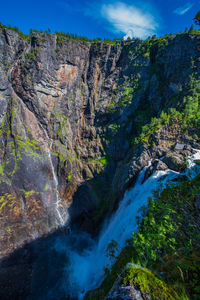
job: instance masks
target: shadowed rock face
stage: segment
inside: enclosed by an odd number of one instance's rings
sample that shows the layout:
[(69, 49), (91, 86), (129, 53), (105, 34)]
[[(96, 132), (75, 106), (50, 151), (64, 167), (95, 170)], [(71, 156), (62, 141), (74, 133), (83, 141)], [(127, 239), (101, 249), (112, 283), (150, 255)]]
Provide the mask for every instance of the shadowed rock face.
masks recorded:
[[(135, 132), (134, 114), (140, 106), (144, 108), (152, 115), (158, 115), (165, 106), (169, 106), (172, 96), (177, 96), (177, 90), (187, 84), (192, 71), (191, 58), (196, 62), (198, 57), (199, 36), (182, 35), (168, 41), (168, 45), (159, 50), (151, 49), (149, 58), (145, 56), (138, 50), (143, 42), (137, 40), (128, 44), (109, 45), (102, 43), (86, 43), (69, 40), (59, 40), (56, 35), (32, 34), (30, 42), (21, 40), (17, 33), (3, 29), (0, 33), (0, 184), (0, 256), (5, 256), (25, 243), (47, 234), (61, 226), (67, 226), (69, 222), (80, 223), (83, 229), (91, 231), (95, 234), (93, 211), (97, 210), (106, 199), (112, 199), (111, 209), (127, 187), (133, 184), (140, 170), (147, 164), (148, 160), (160, 156), (155, 152), (166, 153), (169, 147), (165, 141), (166, 131), (158, 137), (157, 151), (141, 147), (133, 151), (130, 144)], [(166, 84), (161, 87), (158, 74), (162, 73), (162, 79)], [(172, 134), (172, 141), (177, 141), (177, 135)]]

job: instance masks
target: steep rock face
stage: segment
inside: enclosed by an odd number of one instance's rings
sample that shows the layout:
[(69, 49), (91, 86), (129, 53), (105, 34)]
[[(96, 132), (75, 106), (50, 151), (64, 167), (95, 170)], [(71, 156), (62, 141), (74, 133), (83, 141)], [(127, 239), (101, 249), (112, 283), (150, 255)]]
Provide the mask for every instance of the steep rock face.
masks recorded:
[(104, 152), (102, 144), (97, 135), (94, 124), (96, 106), (102, 82), (115, 66), (120, 54), (120, 47), (114, 47), (107, 45), (101, 45), (101, 49), (86, 44), (68, 41), (60, 46), (56, 41), (56, 36), (47, 36), (41, 43), (41, 37), (32, 37), (30, 45), (20, 40), (17, 34), (3, 29), (1, 33), (2, 57), (2, 69), (1, 88), (2, 94), (1, 157), (2, 161), (1, 168), (1, 212), (2, 232), (1, 237), (2, 255), (9, 253), (12, 249), (21, 245), (24, 241), (32, 239), (47, 233), (60, 226), (65, 225), (68, 221), (68, 208), (71, 204), (73, 195), (80, 183), (85, 179), (93, 177), (94, 167), (91, 171), (87, 166), (86, 160), (102, 158)]
[[(156, 149), (152, 150), (147, 147), (141, 146), (134, 150), (131, 145), (131, 140), (136, 134), (136, 128), (140, 120), (142, 110), (153, 116), (159, 115), (163, 107), (178, 105), (183, 99), (183, 95), (179, 97), (180, 90), (188, 84), (194, 67), (199, 68), (198, 36), (186, 35), (175, 37), (160, 47), (154, 45), (150, 47), (148, 56), (144, 55), (143, 43), (137, 40), (126, 44), (111, 45), (102, 43), (86, 43), (62, 39), (53, 34), (33, 34), (29, 42), (20, 39), (17, 33), (3, 29), (0, 33), (0, 57), (1, 135), (0, 154), (1, 160), (0, 179), (1, 204), (0, 208), (1, 220), (1, 256), (8, 254), (25, 243), (50, 232), (61, 226), (67, 226), (70, 221), (77, 220), (81, 223), (82, 228), (87, 229), (94, 223), (94, 216), (89, 213), (103, 205), (102, 213), (112, 209), (127, 187), (133, 184), (138, 174), (151, 158), (156, 158)], [(170, 148), (172, 144), (166, 143), (165, 152)], [(175, 143), (177, 137), (172, 137)]]

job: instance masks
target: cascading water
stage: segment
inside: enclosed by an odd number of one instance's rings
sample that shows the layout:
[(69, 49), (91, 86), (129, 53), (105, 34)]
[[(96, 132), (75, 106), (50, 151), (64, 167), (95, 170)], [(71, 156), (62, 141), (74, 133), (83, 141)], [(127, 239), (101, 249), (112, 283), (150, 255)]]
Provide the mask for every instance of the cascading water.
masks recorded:
[[(58, 180), (56, 175), (55, 172), (52, 160), (51, 153), (49, 149), (51, 149), (53, 141), (51, 140), (49, 148), (47, 152), (48, 153), (48, 157), (50, 164), (53, 177), (54, 185), (55, 185), (56, 197), (56, 201), (55, 206), (56, 204), (56, 210), (58, 217), (58, 224), (59, 226), (63, 226), (65, 225), (65, 221), (62, 216), (59, 210), (59, 199), (58, 184)], [(41, 125), (41, 127), (46, 136), (49, 141), (50, 139), (47, 132), (45, 128)], [(68, 220), (68, 215), (67, 218)]]
[(193, 149), (196, 153), (191, 156), (190, 155), (187, 159), (187, 168), (185, 172), (185, 174), (186, 174), (188, 178), (194, 178), (197, 173), (199, 173), (199, 171), (200, 167), (196, 164), (195, 163), (196, 160), (200, 160), (200, 150), (196, 149)]
[[(59, 220), (59, 225), (64, 226), (65, 222), (59, 210), (59, 198), (58, 185), (58, 181), (57, 177), (55, 173), (54, 167), (53, 165), (50, 151), (48, 151), (48, 155), (49, 159), (52, 172), (53, 176), (54, 184), (55, 184), (56, 198), (56, 209)], [(51, 150), (52, 145), (52, 141), (51, 140), (50, 148)]]
[[(109, 258), (106, 254), (106, 250), (111, 241), (113, 240), (117, 242), (117, 246), (115, 250), (115, 255), (117, 256), (126, 244), (127, 239), (131, 238), (133, 232), (137, 230), (137, 218), (135, 218), (141, 214), (138, 211), (141, 207), (147, 204), (148, 198), (152, 196), (154, 190), (163, 190), (168, 182), (180, 175), (180, 174), (169, 169), (162, 171), (157, 171), (142, 184), (146, 169), (150, 166), (151, 162), (149, 162), (149, 165), (142, 170), (134, 187), (130, 190), (126, 192), (123, 199), (120, 203), (118, 209), (109, 220), (105, 221), (104, 225), (97, 241), (92, 240), (89, 235), (73, 232), (70, 236), (66, 238), (66, 245), (61, 244), (59, 240), (55, 244), (57, 251), (67, 251), (69, 258), (69, 262), (65, 269), (68, 280), (67, 289), (66, 293), (70, 296), (70, 299), (82, 299), (88, 290), (94, 289), (100, 286), (104, 278), (104, 271), (105, 267), (110, 268), (116, 259)], [(196, 166), (193, 160), (200, 159), (200, 151), (197, 149), (197, 153), (188, 159), (188, 168), (185, 172), (192, 178), (200, 172), (200, 167)], [(63, 288), (65, 283), (63, 281)]]
[[(112, 240), (117, 242), (115, 254), (117, 256), (126, 244), (126, 240), (132, 237), (132, 232), (137, 230), (137, 218), (140, 214), (138, 209), (147, 204), (148, 199), (152, 194), (154, 190), (162, 190), (166, 186), (167, 182), (178, 176), (180, 174), (171, 170), (157, 171), (142, 184), (146, 169), (150, 166), (151, 162), (149, 162), (149, 165), (142, 170), (134, 187), (125, 193), (123, 200), (121, 201), (117, 210), (109, 220), (106, 220), (97, 240), (92, 239), (88, 234), (79, 232), (71, 232), (69, 235), (56, 238), (53, 248), (58, 252), (63, 253), (67, 253), (68, 259), (65, 269), (65, 273), (60, 282), (56, 282), (55, 287), (50, 288), (47, 293), (45, 288), (41, 297), (29, 298), (32, 299), (54, 299), (60, 297), (57, 295), (58, 289), (58, 283), (65, 290), (65, 294), (72, 299), (83, 299), (86, 292), (100, 286), (104, 278), (104, 271), (105, 267), (110, 268), (116, 259), (110, 259), (106, 254), (106, 250)], [(56, 194), (56, 209), (58, 217), (58, 225), (64, 225), (64, 221), (59, 209), (59, 203), (58, 180), (54, 168), (51, 153), (48, 149), (48, 159), (50, 163)], [(195, 165), (194, 161), (200, 159), (200, 151), (197, 149), (195, 154), (188, 158), (186, 174), (189, 178), (193, 178), (198, 173), (200, 173), (200, 167)], [(46, 136), (50, 143), (50, 150), (52, 147), (52, 141), (49, 137), (46, 130), (41, 126)], [(9, 71), (8, 77), (12, 87), (12, 82), (11, 78), (13, 67)], [(58, 296), (50, 298), (54, 294)], [(36, 287), (36, 292), (39, 290)]]

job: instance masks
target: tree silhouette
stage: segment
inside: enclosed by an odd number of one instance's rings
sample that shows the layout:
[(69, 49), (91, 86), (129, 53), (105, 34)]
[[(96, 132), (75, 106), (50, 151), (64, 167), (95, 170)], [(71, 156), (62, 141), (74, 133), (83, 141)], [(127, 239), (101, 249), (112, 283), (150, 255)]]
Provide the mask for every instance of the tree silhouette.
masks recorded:
[(200, 27), (200, 10), (196, 15), (194, 19), (195, 24), (199, 25)]

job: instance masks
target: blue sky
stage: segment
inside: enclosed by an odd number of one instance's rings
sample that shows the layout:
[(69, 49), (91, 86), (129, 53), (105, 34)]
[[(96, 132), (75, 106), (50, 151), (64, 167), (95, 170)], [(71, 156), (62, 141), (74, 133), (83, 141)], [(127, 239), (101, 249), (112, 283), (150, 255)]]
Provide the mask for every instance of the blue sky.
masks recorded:
[(41, 30), (49, 28), (54, 32), (55, 30), (74, 33), (92, 38), (98, 37), (105, 38), (118, 38), (127, 35), (141, 38), (145, 38), (153, 34), (161, 35), (172, 32), (184, 31), (186, 27), (190, 27), (193, 22), (192, 20), (197, 12), (200, 8), (200, 0), (155, 0), (135, 1), (123, 0), (119, 1), (107, 0), (76, 0), (23, 0), (19, 1), (13, 0), (5, 1), (1, 1), (0, 20), (3, 24), (16, 26), (25, 33), (28, 33), (30, 28)]

